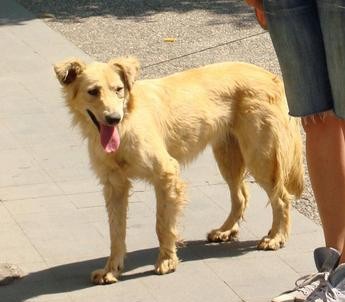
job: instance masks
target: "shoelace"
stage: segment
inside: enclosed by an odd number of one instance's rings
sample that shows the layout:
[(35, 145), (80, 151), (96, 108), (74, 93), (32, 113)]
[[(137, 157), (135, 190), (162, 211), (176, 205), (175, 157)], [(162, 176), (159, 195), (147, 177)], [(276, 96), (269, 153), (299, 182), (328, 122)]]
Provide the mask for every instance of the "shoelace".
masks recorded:
[(310, 296), (307, 301), (326, 301), (324, 302), (331, 301), (336, 301), (338, 295), (338, 291), (331, 283), (324, 279), (322, 279), (318, 287)]
[(312, 293), (319, 285), (321, 281), (326, 281), (328, 277), (329, 273), (327, 272), (318, 272), (316, 273), (303, 276), (296, 280), (295, 285), (295, 290), (302, 292), (304, 295), (308, 295)]

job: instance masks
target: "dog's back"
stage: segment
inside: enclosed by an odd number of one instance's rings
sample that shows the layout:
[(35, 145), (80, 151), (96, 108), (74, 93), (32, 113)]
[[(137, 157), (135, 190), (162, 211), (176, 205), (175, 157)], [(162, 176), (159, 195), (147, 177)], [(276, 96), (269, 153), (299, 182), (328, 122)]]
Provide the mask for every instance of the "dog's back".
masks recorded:
[[(294, 118), (289, 117), (282, 81), (275, 75), (255, 65), (238, 62), (230, 62), (209, 65), (181, 72), (159, 79), (137, 81), (132, 90), (133, 103), (137, 105), (138, 119), (143, 127), (143, 115), (151, 115), (158, 130), (159, 136), (163, 138), (169, 153), (180, 162), (186, 162), (193, 159), (209, 144), (216, 144), (220, 141), (226, 140), (228, 135), (232, 135), (238, 139), (248, 161), (255, 162), (255, 153), (251, 154), (246, 151), (264, 147), (273, 148), (272, 144), (278, 144), (273, 147), (282, 151), (275, 156), (283, 156), (279, 161), (284, 161), (284, 171), (279, 171), (283, 174), (275, 177), (281, 179), (286, 184), (290, 194), (300, 196), (303, 186), (303, 176), (301, 144), (299, 122)], [(267, 125), (267, 131), (262, 131), (262, 125)], [(273, 155), (268, 150), (267, 155)], [(252, 147), (248, 148), (249, 143)]]

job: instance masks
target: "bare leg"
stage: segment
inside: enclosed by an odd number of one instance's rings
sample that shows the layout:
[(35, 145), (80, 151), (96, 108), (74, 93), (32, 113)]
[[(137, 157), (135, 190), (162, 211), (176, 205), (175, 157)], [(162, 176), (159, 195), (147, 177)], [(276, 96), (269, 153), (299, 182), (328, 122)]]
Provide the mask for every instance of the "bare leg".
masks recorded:
[(326, 246), (336, 248), (342, 255), (341, 262), (345, 262), (345, 251), (344, 247), (345, 241), (345, 120), (339, 119), (332, 114), (327, 114), (323, 117), (317, 116), (304, 118), (303, 124), (306, 134), (306, 155), (311, 182), (313, 190), (318, 207), (323, 228)]

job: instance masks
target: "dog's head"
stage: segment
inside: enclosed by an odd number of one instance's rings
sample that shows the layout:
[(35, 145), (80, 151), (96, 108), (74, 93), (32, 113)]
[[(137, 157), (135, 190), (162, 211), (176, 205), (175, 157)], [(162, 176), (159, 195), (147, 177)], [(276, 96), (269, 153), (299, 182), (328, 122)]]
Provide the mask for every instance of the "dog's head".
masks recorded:
[(127, 58), (120, 58), (111, 60), (107, 63), (94, 62), (90, 64), (86, 64), (80, 60), (76, 59), (69, 59), (54, 65), (56, 75), (66, 94), (67, 103), (71, 110), (80, 118), (87, 119), (87, 122), (93, 123), (100, 133), (100, 140), (104, 150), (108, 153), (116, 151), (120, 143), (120, 138), (118, 130), (118, 126), (129, 108), (129, 94), (136, 79), (139, 72), (139, 62), (132, 56)]

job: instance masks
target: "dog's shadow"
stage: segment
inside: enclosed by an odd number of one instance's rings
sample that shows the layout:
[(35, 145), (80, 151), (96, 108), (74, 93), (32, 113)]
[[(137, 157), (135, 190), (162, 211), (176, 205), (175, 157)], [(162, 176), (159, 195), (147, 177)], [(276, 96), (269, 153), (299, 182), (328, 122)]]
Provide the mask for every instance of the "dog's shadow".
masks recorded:
[[(42, 295), (46, 295), (60, 293), (66, 293), (93, 286), (88, 278), (93, 270), (101, 268), (105, 265), (107, 258), (100, 258), (66, 264), (31, 273), (9, 285), (0, 287), (0, 296), (6, 298), (4, 301), (19, 302)], [(187, 241), (184, 246), (179, 248), (178, 255), (182, 262), (186, 262), (214, 258), (235, 257), (240, 256), (252, 251), (256, 250), (257, 241), (236, 241), (218, 244), (213, 244), (201, 240), (197, 241)], [(138, 278), (143, 278), (154, 274), (153, 268), (158, 252), (158, 248), (150, 248), (126, 253), (125, 270), (120, 279), (123, 283), (127, 280)], [(138, 268), (148, 266), (153, 267), (146, 271), (132, 272)]]

